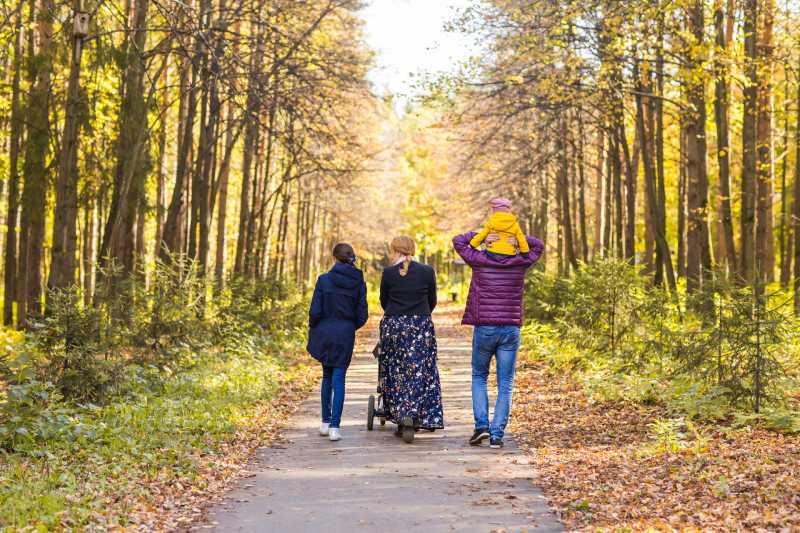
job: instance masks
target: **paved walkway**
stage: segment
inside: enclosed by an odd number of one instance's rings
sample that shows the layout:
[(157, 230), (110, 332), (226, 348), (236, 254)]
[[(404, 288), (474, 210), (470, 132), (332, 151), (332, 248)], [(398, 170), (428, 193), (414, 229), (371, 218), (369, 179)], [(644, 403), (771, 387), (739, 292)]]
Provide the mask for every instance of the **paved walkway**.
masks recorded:
[(363, 335), (347, 377), (347, 395), (340, 442), (333, 443), (316, 433), (319, 422), (317, 391), (306, 400), (290, 422), (282, 444), (260, 450), (252, 469), (256, 476), (243, 480), (210, 515), (210, 524), (218, 532), (427, 533), (449, 532), (504, 533), (563, 530), (532, 481), (526, 458), (508, 437), (503, 451), (468, 446), (467, 440), (472, 431), (470, 388), (470, 331), (456, 325), (456, 314), (444, 312), (435, 314), (439, 344), (439, 367), (442, 380), (446, 430), (433, 433), (421, 432), (410, 446), (392, 434), (395, 426), (389, 423), (382, 429), (376, 420), (374, 432), (365, 428), (367, 397), (375, 391), (377, 366), (369, 350), (374, 344), (375, 329)]

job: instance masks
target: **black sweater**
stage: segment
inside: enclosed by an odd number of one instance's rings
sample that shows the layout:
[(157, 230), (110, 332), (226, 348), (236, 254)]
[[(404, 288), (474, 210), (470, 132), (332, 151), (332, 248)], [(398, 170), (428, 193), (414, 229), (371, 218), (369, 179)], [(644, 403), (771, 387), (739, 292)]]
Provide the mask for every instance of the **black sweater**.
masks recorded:
[(430, 315), (436, 306), (437, 300), (437, 292), (435, 272), (433, 268), (427, 265), (412, 261), (406, 277), (400, 275), (401, 264), (385, 268), (382, 276), (380, 290), (380, 300), (386, 316), (419, 316)]

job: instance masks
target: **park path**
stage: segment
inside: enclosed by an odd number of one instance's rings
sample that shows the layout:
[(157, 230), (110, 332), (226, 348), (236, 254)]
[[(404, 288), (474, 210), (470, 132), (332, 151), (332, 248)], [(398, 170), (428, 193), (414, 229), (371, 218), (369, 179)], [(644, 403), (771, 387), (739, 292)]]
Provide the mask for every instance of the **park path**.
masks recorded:
[(533, 484), (527, 459), (509, 437), (503, 450), (469, 446), (467, 440), (472, 431), (470, 388), (470, 330), (457, 325), (456, 309), (450, 308), (434, 314), (439, 342), (439, 368), (442, 381), (446, 430), (433, 433), (421, 432), (410, 446), (393, 435), (393, 423), (381, 428), (376, 420), (374, 432), (365, 430), (367, 397), (375, 391), (377, 365), (370, 351), (376, 339), (375, 325), (360, 335), (356, 354), (347, 376), (347, 394), (342, 426), (343, 440), (333, 443), (318, 434), (318, 392), (313, 392), (290, 420), (281, 443), (260, 449), (251, 470), (255, 476), (243, 479), (210, 514), (208, 526), (219, 532), (426, 533), (452, 532), (507, 533), (562, 530), (560, 525)]

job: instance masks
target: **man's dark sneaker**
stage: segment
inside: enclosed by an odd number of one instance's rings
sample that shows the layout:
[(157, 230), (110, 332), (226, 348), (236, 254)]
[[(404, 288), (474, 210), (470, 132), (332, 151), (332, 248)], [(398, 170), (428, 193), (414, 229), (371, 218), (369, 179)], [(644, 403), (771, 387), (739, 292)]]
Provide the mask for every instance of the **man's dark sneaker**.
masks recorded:
[(481, 445), (482, 441), (490, 437), (488, 429), (480, 428), (475, 430), (474, 434), (472, 436), (469, 440), (470, 445), (477, 446)]
[(503, 440), (500, 438), (492, 437), (490, 440), (490, 448), (495, 449), (499, 449), (503, 447)]

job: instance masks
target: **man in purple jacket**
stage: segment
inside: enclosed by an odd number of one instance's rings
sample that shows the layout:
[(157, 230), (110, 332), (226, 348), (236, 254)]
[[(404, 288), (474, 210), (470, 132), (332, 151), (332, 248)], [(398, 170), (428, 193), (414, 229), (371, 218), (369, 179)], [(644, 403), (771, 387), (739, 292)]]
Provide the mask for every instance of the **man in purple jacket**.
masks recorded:
[[(542, 241), (533, 237), (527, 237), (530, 252), (514, 256), (502, 256), (492, 255), (472, 247), (469, 242), (476, 233), (472, 232), (452, 238), (456, 251), (472, 269), (473, 274), (462, 324), (474, 325), (472, 356), (472, 399), (476, 430), (470, 440), (471, 445), (480, 445), (485, 438), (490, 438), (490, 448), (501, 448), (510, 411), (516, 358), (520, 343), (520, 330), (523, 320), (523, 304), (524, 282), (526, 273), (542, 255), (544, 248)], [(493, 420), (489, 423), (487, 383), (492, 356), (496, 357), (498, 391)], [(498, 237), (490, 235), (487, 239)]]

